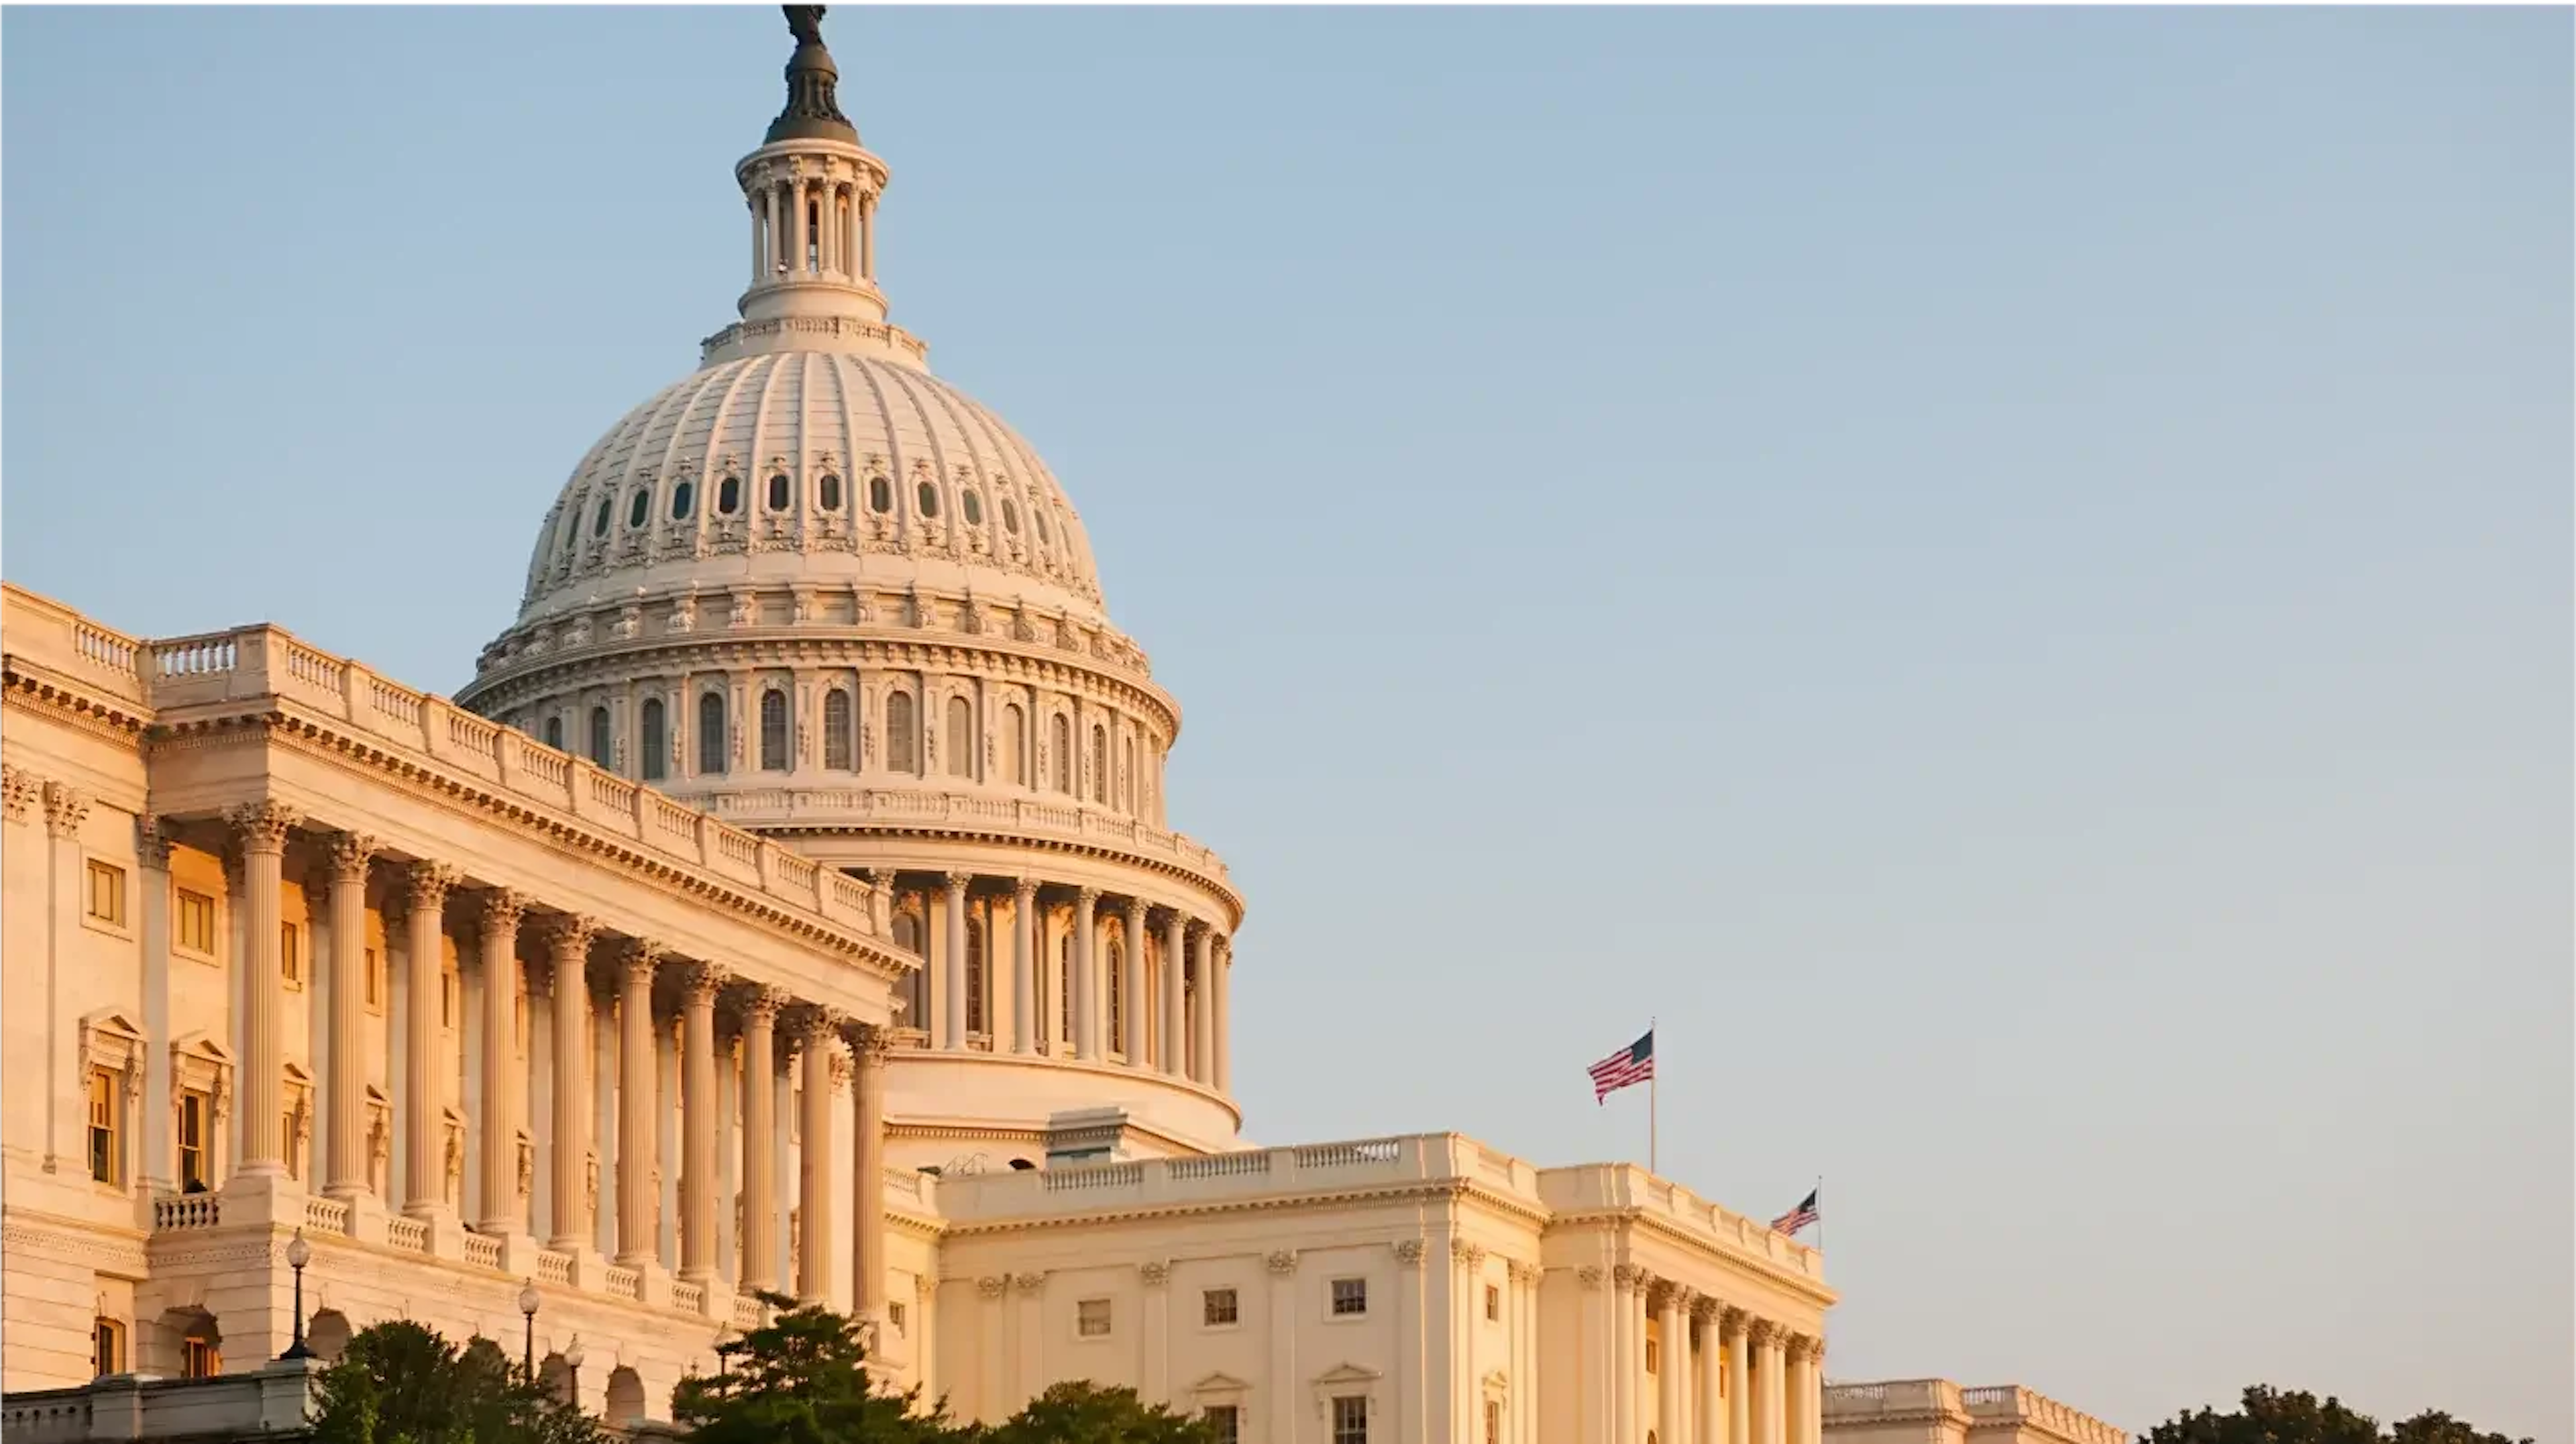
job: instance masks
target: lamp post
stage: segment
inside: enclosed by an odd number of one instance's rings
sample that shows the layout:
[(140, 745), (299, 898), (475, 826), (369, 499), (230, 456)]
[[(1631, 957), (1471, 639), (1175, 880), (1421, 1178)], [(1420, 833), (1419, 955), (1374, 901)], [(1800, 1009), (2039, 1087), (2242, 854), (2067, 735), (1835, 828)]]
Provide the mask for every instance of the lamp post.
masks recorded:
[(299, 1228), (287, 1247), (285, 1257), (293, 1272), (294, 1282), (293, 1336), (289, 1347), (278, 1357), (282, 1360), (300, 1360), (314, 1357), (306, 1342), (302, 1286), (303, 1272), (310, 1260), (311, 1249)]
[(569, 1377), (569, 1404), (578, 1411), (580, 1405), (579, 1372), (585, 1354), (579, 1336), (576, 1332), (568, 1342), (563, 1354)]
[(530, 1381), (534, 1380), (533, 1357), (533, 1319), (542, 1301), (531, 1277), (518, 1294), (517, 1303), (523, 1317), (523, 1370)]

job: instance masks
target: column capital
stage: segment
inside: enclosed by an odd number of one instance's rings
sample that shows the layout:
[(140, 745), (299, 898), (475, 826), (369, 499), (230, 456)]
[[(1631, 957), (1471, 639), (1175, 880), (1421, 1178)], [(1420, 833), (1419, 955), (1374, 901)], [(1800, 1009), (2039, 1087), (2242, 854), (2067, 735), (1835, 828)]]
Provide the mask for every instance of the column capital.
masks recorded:
[(1603, 1286), (1605, 1271), (1597, 1265), (1585, 1265), (1576, 1269), (1576, 1276), (1582, 1287), (1588, 1290), (1598, 1290)]
[(1700, 1296), (1695, 1289), (1667, 1281), (1664, 1290), (1664, 1296), (1669, 1304), (1681, 1314), (1690, 1315), (1695, 1313)]
[(1299, 1253), (1294, 1250), (1276, 1250), (1267, 1254), (1265, 1260), (1267, 1271), (1274, 1276), (1286, 1276), (1295, 1272), (1299, 1263)]
[(1141, 1282), (1148, 1288), (1160, 1288), (1167, 1284), (1170, 1272), (1170, 1263), (1165, 1260), (1150, 1260), (1138, 1265)]
[(1397, 1240), (1391, 1247), (1399, 1265), (1407, 1268), (1420, 1266), (1427, 1250), (1423, 1241), (1417, 1238)]
[(524, 894), (507, 888), (491, 888), (481, 892), (478, 899), (478, 915), (481, 926), (487, 933), (505, 933), (515, 931), (531, 900)]
[(1039, 887), (1038, 881), (1031, 877), (1022, 875), (1012, 878), (1014, 897), (1023, 902), (1033, 899)]
[(867, 1070), (883, 1068), (891, 1049), (890, 1039), (885, 1028), (865, 1024), (851, 1023), (844, 1029), (844, 1040), (854, 1056), (860, 1069)]
[(753, 985), (742, 994), (740, 1005), (745, 1021), (757, 1021), (774, 1025), (781, 1011), (791, 1003), (790, 997), (784, 990), (768, 985)]
[(717, 994), (731, 979), (731, 975), (718, 965), (702, 960), (683, 963), (677, 971), (685, 1000), (692, 1004), (712, 1005)]
[(970, 871), (953, 870), (943, 873), (943, 879), (950, 892), (962, 892), (972, 885), (978, 875)]
[[(225, 823), (233, 829), (245, 854), (273, 854), (282, 852), (288, 833), (300, 823), (302, 814), (272, 799), (228, 807), (224, 814)], [(47, 803), (50, 827), (55, 807), (55, 792), (61, 784), (48, 784)], [(85, 799), (80, 810), (87, 811)]]
[(1510, 1257), (1506, 1261), (1507, 1275), (1511, 1281), (1522, 1283), (1536, 1283), (1544, 1281), (1544, 1270), (1539, 1265)]
[(1003, 1297), (1008, 1290), (1009, 1280), (1007, 1275), (981, 1276), (975, 1281), (980, 1296), (987, 1300), (997, 1300)]
[(364, 883), (375, 854), (382, 850), (382, 844), (374, 837), (363, 834), (343, 831), (332, 835), (327, 848), (327, 865), (329, 874), (333, 881)]
[(601, 929), (600, 921), (586, 915), (563, 913), (548, 914), (539, 925), (539, 930), (547, 947), (560, 965), (568, 960), (578, 963), (586, 958), (589, 948)]
[(1721, 1339), (1732, 1339), (1746, 1334), (1749, 1318), (1747, 1311), (1740, 1307), (1729, 1305), (1721, 1305), (1718, 1311)]
[(1048, 1277), (1047, 1272), (1022, 1272), (1012, 1276), (1012, 1285), (1017, 1291), (1032, 1294), (1042, 1293)]
[(428, 860), (416, 860), (409, 864), (404, 873), (406, 896), (412, 910), (435, 911), (443, 906), (448, 894), (460, 884), (463, 876), (459, 870), (446, 864)]
[(1769, 1319), (1753, 1318), (1744, 1327), (1749, 1341), (1756, 1347), (1767, 1347), (1782, 1337), (1782, 1331)]
[(1077, 901), (1087, 909), (1095, 906), (1103, 894), (1102, 889), (1092, 886), (1082, 886), (1077, 891)]
[(849, 1020), (829, 1008), (817, 1004), (801, 1003), (792, 1008), (788, 1027), (809, 1047), (824, 1047), (833, 1044)]
[(5, 804), (5, 815), (8, 822), (23, 822), (41, 797), (43, 782), (33, 773), (10, 764), (0, 764), (0, 804)]
[(1650, 1277), (1643, 1268), (1627, 1263), (1620, 1263), (1613, 1266), (1610, 1272), (1614, 1287), (1621, 1292), (1630, 1292), (1643, 1288)]
[(1787, 1347), (1790, 1359), (1809, 1362), (1820, 1362), (1824, 1352), (1822, 1338), (1810, 1335), (1794, 1333), (1788, 1335)]
[(865, 870), (865, 877), (871, 886), (881, 891), (890, 891), (898, 875), (893, 869), (883, 868), (870, 868)]
[(1481, 1263), (1486, 1251), (1482, 1246), (1466, 1239), (1453, 1237), (1450, 1241), (1450, 1252), (1453, 1259), (1471, 1266)]
[(1713, 1322), (1720, 1316), (1722, 1306), (1714, 1296), (1699, 1292), (1692, 1297), (1689, 1304), (1689, 1311), (1693, 1319), (1705, 1325)]
[(662, 943), (650, 939), (630, 937), (625, 939), (617, 952), (617, 964), (625, 985), (649, 987), (666, 950)]
[(136, 818), (137, 851), (140, 860), (146, 868), (158, 871), (167, 871), (175, 841), (170, 820), (156, 815), (146, 814)]
[[(82, 790), (60, 782), (48, 781), (43, 784), (42, 795), (48, 833), (56, 837), (75, 836), (91, 808), (91, 798)], [(278, 836), (279, 845), (282, 849), (284, 830), (281, 826)]]

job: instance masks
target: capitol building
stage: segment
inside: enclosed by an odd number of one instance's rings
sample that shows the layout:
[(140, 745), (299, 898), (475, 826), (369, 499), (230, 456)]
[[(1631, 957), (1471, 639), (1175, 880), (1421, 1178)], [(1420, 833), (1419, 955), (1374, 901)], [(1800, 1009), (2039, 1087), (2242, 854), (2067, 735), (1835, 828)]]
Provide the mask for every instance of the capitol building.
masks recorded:
[(5, 1316), (0, 1355), (13, 1437), (143, 1438), (155, 1391), (270, 1373), (300, 1328), (326, 1359), (358, 1328), (397, 1317), (526, 1349), (545, 1380), (620, 1426), (668, 1418), (672, 1388), (782, 1292), (858, 1316), (880, 1380), (996, 1421), (1058, 1379), (1121, 1384), (1263, 1444), (1822, 1444), (1823, 1438), (2116, 1440), (2120, 1432), (2022, 1389), (1823, 1384), (1830, 1289), (1818, 1251), (1637, 1165), (1545, 1166), (1455, 1133), (1258, 1146), (1232, 1090), (1230, 978), (1246, 906), (1218, 853), (1175, 828), (1162, 783), (1182, 711), (1111, 615), (1078, 510), (1034, 449), (994, 412), (932, 374), (924, 341), (891, 323), (874, 247), (889, 173), (842, 112), (817, 10), (791, 8), (785, 106), (734, 172), (745, 204), (740, 318), (702, 341), (698, 368), (618, 418), (540, 506), (519, 610), (451, 701), (262, 625), (143, 639), (57, 600), (5, 589), (5, 704)]

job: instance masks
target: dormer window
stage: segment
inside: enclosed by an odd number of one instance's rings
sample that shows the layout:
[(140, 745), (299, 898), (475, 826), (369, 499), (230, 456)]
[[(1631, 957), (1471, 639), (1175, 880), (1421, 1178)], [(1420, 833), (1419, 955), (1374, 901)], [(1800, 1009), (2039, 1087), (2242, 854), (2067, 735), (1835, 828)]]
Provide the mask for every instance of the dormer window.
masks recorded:
[(891, 512), (892, 506), (890, 482), (885, 477), (877, 476), (869, 479), (869, 504), (872, 511), (881, 514)]
[(1050, 538), (1043, 509), (1034, 509), (1032, 513), (1032, 521), (1038, 540), (1043, 543), (1048, 542)]
[(920, 512), (924, 518), (934, 519), (939, 515), (938, 492), (931, 482), (925, 480), (919, 483), (917, 489), (917, 499)]
[(604, 536), (608, 531), (613, 509), (613, 498), (603, 497), (596, 510), (591, 534), (595, 537)]
[(1005, 530), (1014, 535), (1019, 533), (1019, 525), (1017, 509), (1012, 501), (1005, 497), (1002, 503), (1002, 516)]
[(981, 526), (983, 519), (979, 493), (974, 488), (968, 488), (962, 493), (961, 504), (964, 519), (970, 526)]
[(842, 508), (841, 480), (836, 474), (826, 473), (819, 479), (819, 498), (821, 510), (828, 512), (837, 512)]
[(670, 513), (672, 520), (685, 520), (691, 514), (694, 498), (694, 482), (683, 480), (676, 485), (673, 493)]
[(729, 516), (737, 514), (741, 507), (741, 482), (738, 476), (727, 475), (720, 481), (717, 502), (718, 514)]
[(645, 525), (649, 514), (650, 493), (648, 489), (639, 489), (632, 496), (626, 525), (631, 529), (640, 529)]
[(783, 471), (769, 476), (767, 487), (767, 506), (770, 511), (784, 511), (790, 506), (792, 498), (792, 481)]

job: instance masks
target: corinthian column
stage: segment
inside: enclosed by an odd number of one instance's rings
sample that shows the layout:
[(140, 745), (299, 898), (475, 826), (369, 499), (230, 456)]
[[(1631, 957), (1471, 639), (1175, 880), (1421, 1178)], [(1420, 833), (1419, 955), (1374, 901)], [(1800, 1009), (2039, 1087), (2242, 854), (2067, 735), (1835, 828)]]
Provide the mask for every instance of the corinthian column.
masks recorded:
[(1039, 1037), (1041, 1005), (1036, 980), (1034, 913), (1036, 909), (1036, 881), (1030, 877), (1014, 879), (1013, 922), (1014, 993), (1012, 1012), (1012, 1052), (1024, 1055), (1031, 1052), (1035, 1035)]
[(1720, 1314), (1720, 1328), (1726, 1355), (1726, 1368), (1730, 1386), (1726, 1400), (1726, 1444), (1751, 1444), (1752, 1438), (1748, 1317), (1744, 1309), (1728, 1306)]
[(716, 1075), (714, 1013), (715, 996), (727, 980), (722, 970), (701, 961), (683, 969), (682, 1068), (681, 1276), (702, 1282), (714, 1278), (716, 1261)]
[(952, 872), (945, 874), (945, 959), (941, 1025), (941, 1045), (952, 1051), (964, 1050), (968, 1023), (966, 890), (973, 877), (970, 873)]
[(818, 1007), (801, 1019), (802, 1065), (798, 1297), (807, 1303), (827, 1302), (832, 1256), (831, 1188), (833, 1168), (830, 1127), (832, 1095), (843, 1064), (838, 1034), (842, 1019)]
[(325, 1193), (344, 1200), (371, 1190), (365, 1143), (364, 1059), (360, 1023), (365, 985), (365, 889), (371, 860), (379, 845), (371, 838), (343, 832), (332, 840), (329, 851), (330, 997), (328, 1028), (330, 1061)]
[(1167, 912), (1162, 953), (1162, 971), (1159, 978), (1161, 999), (1156, 1036), (1157, 1059), (1161, 1072), (1170, 1077), (1181, 1073), (1186, 1046), (1185, 1009), (1183, 985), (1186, 918), (1177, 908)]
[(1101, 894), (1099, 888), (1085, 887), (1078, 890), (1073, 925), (1076, 1018), (1075, 1057), (1094, 1061), (1102, 1055), (1098, 1028), (1098, 981), (1096, 977), (1096, 907)]
[(1784, 1394), (1781, 1377), (1783, 1366), (1781, 1332), (1770, 1321), (1757, 1319), (1749, 1324), (1747, 1332), (1752, 1347), (1751, 1414), (1748, 1444), (1784, 1444), (1780, 1412)]
[(443, 909), (446, 897), (461, 878), (455, 869), (435, 862), (415, 861), (406, 872), (407, 932), (405, 1084), (401, 1101), (405, 1152), (405, 1212), (417, 1216), (436, 1214), (446, 1209), (441, 1151), (442, 1100), (437, 1071), (439, 1021), (443, 973)]
[(1662, 1288), (1657, 1323), (1659, 1337), (1657, 1383), (1658, 1440), (1686, 1444), (1686, 1386), (1690, 1356), (1685, 1320), (1685, 1302), (1681, 1288), (1668, 1284)]
[(742, 1154), (744, 1202), (742, 1287), (745, 1293), (775, 1289), (777, 1282), (777, 1200), (775, 1195), (777, 1124), (775, 1109), (775, 1022), (786, 996), (776, 988), (755, 988), (743, 1003)]
[(479, 1173), (477, 1232), (497, 1235), (511, 1232), (516, 1221), (516, 1113), (514, 1100), (517, 964), (515, 953), (517, 928), (527, 902), (522, 896), (502, 888), (485, 892), (481, 898), (480, 947), (483, 984)]
[(225, 817), (236, 833), (243, 859), (245, 929), (247, 934), (243, 1079), (236, 1127), (241, 1176), (283, 1176), (283, 1068), (281, 1003), (282, 861), (286, 837), (300, 819), (297, 813), (275, 802), (259, 802), (229, 809)]
[(657, 1230), (655, 1036), (651, 1014), (653, 984), (662, 950), (658, 943), (630, 938), (621, 965), (617, 1173), (618, 1262), (634, 1268), (652, 1264), (658, 1257)]
[(1642, 1286), (1645, 1278), (1644, 1270), (1622, 1262), (1611, 1269), (1613, 1288), (1610, 1322), (1611, 1402), (1614, 1440), (1638, 1440), (1644, 1437), (1638, 1409), (1638, 1385), (1643, 1365), (1635, 1350), (1633, 1321), (1643, 1310)]
[(886, 1270), (884, 1207), (884, 1078), (889, 1044), (881, 1028), (862, 1027), (851, 1030), (850, 1040), (854, 1056), (855, 1149), (854, 1161), (856, 1236), (853, 1312), (860, 1320), (877, 1325), (883, 1320)]
[(550, 1137), (551, 1248), (567, 1252), (586, 1249), (595, 1237), (586, 1209), (591, 1158), (590, 1058), (590, 993), (587, 974), (588, 951), (597, 929), (594, 919), (558, 914), (548, 923), (546, 939), (550, 959), (552, 1062), (552, 1115)]
[(1693, 1316), (1697, 1323), (1701, 1346), (1697, 1356), (1698, 1383), (1692, 1435), (1694, 1444), (1729, 1444), (1725, 1429), (1725, 1405), (1722, 1397), (1723, 1349), (1719, 1332), (1720, 1307), (1714, 1299), (1704, 1295), (1694, 1301)]
[(1203, 1085), (1211, 1084), (1213, 1079), (1214, 1029), (1213, 984), (1214, 962), (1213, 927), (1198, 922), (1194, 925), (1194, 970), (1196, 981), (1196, 1004), (1191, 1022), (1193, 1038), (1190, 1078)]
[(1231, 938), (1223, 942), (1214, 961), (1211, 1083), (1219, 1092), (1230, 1092), (1230, 996)]
[(1141, 1069), (1146, 1066), (1147, 1015), (1150, 1007), (1144, 983), (1146, 901), (1140, 897), (1131, 897), (1126, 908), (1121, 989), (1124, 1030), (1123, 1049), (1128, 1066)]

